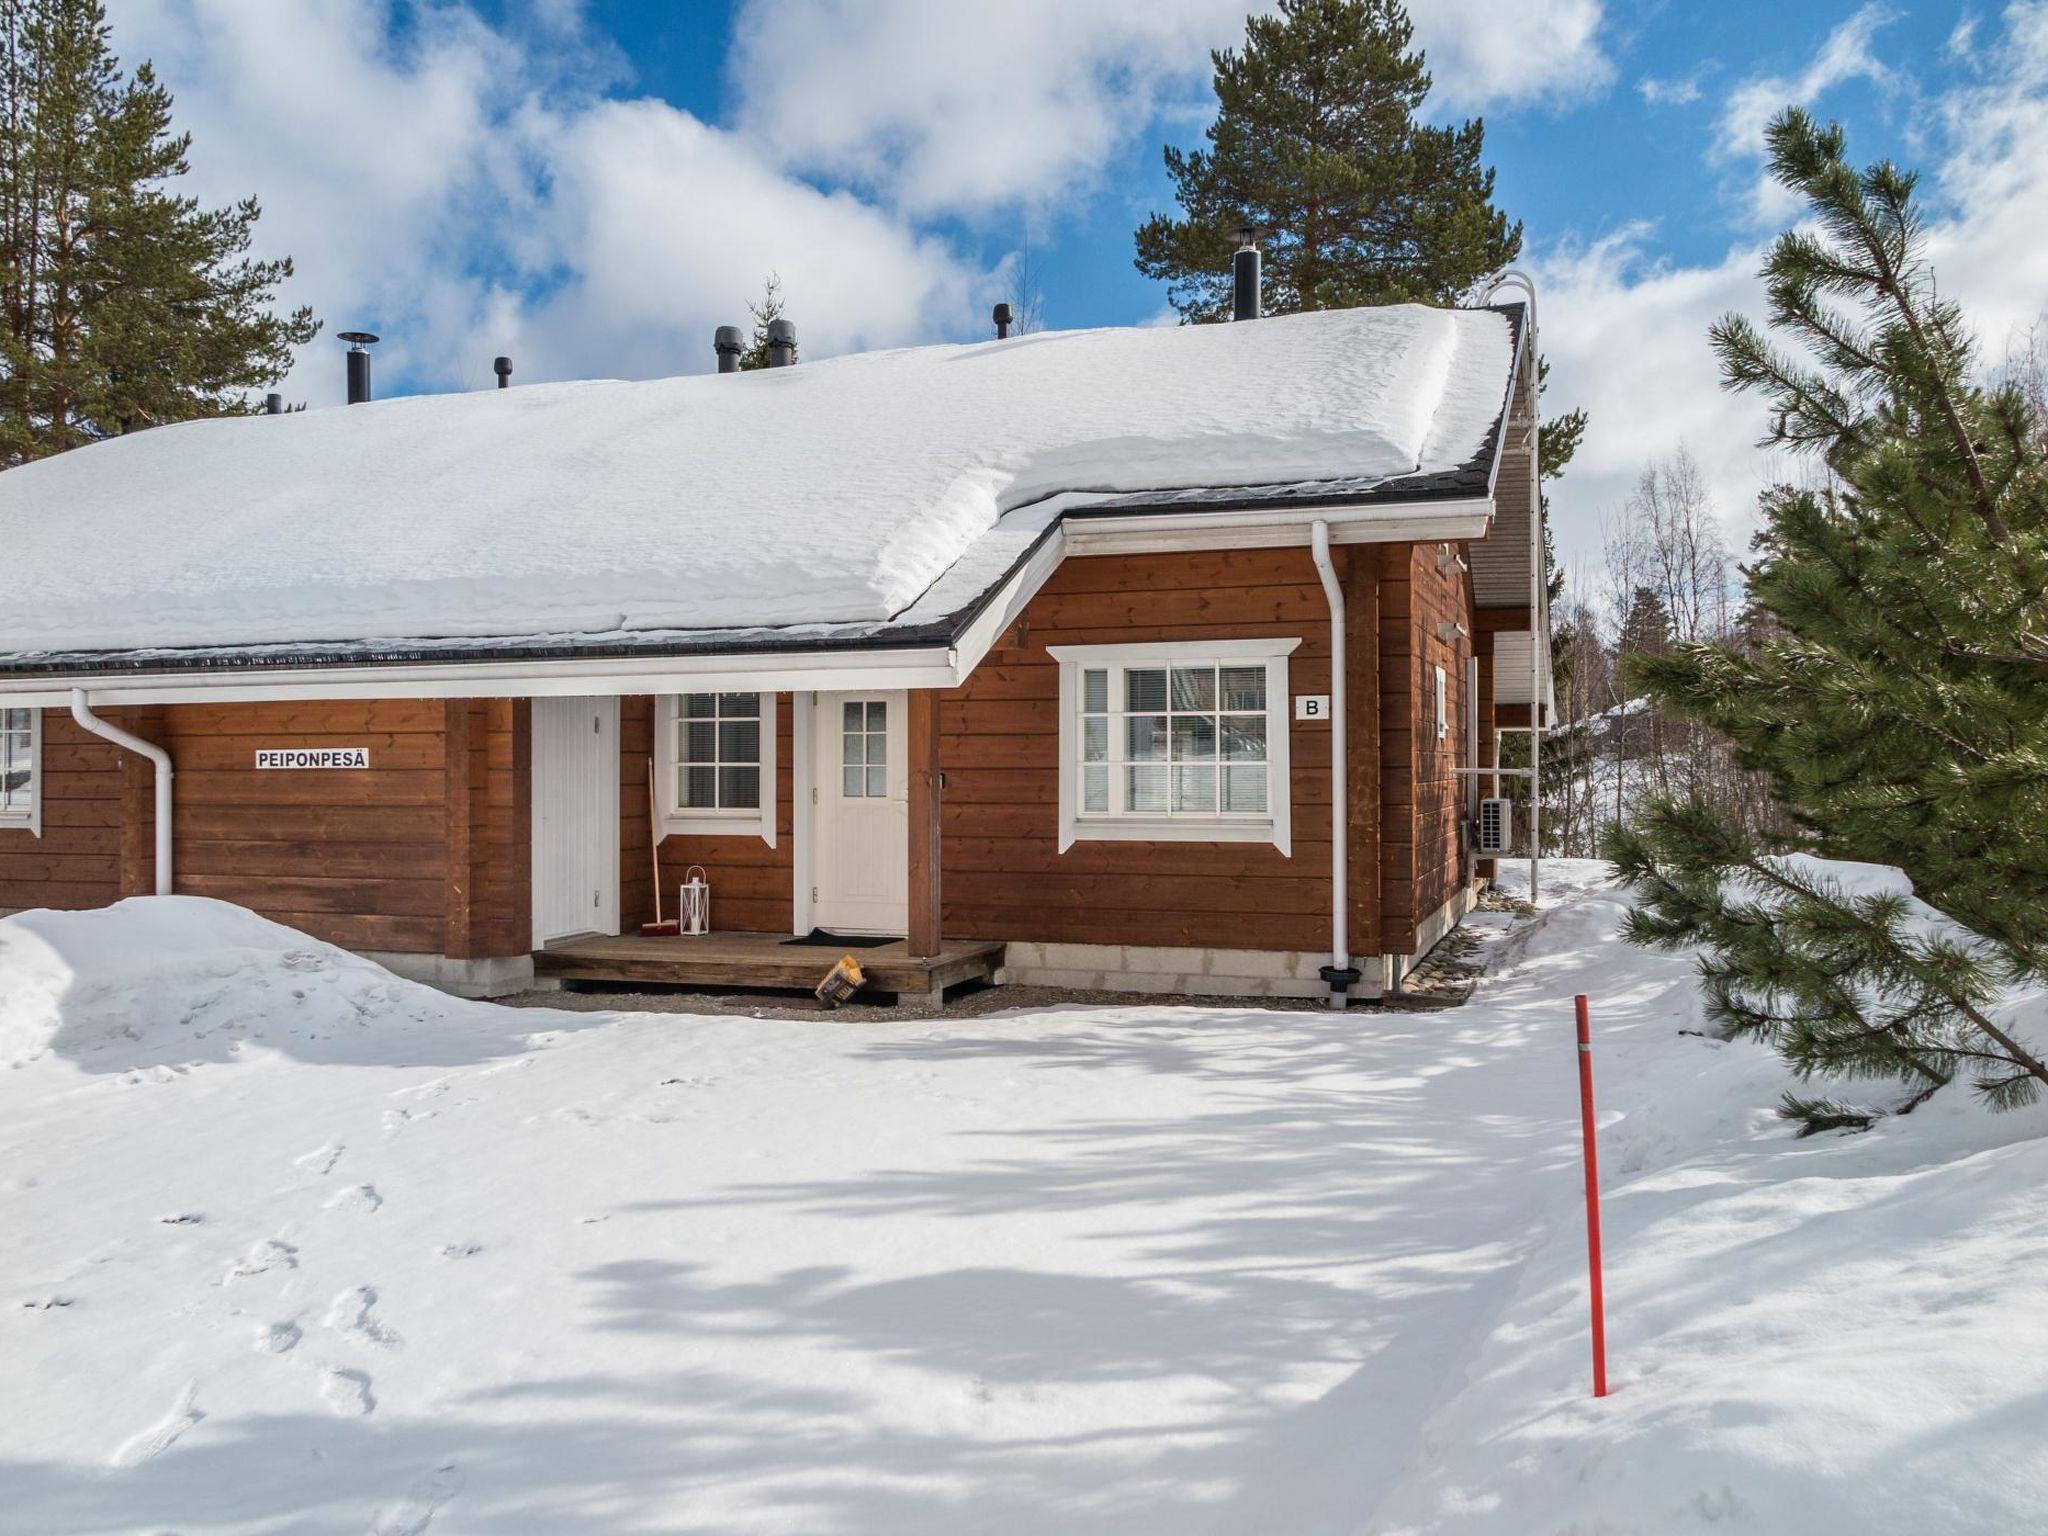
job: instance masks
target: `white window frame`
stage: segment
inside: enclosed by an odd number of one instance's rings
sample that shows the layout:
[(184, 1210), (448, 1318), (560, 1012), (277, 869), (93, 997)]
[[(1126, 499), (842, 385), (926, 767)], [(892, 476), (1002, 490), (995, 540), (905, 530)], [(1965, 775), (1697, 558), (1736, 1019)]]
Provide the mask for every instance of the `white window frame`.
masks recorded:
[(1438, 665), (1434, 667), (1436, 739), (1441, 743), (1447, 741), (1449, 732), (1447, 673), (1443, 666)]
[[(29, 708), (24, 711), (29, 717), (29, 773), (27, 802), (25, 806), (0, 807), (0, 829), (26, 830), (38, 839), (42, 836), (41, 805), (43, 781), (42, 746), (42, 709)], [(11, 711), (0, 705), (0, 715)]]
[[(1291, 858), (1291, 703), (1287, 660), (1302, 642), (1300, 638), (1257, 637), (1238, 640), (1049, 647), (1049, 653), (1059, 665), (1059, 851), (1063, 853), (1077, 841), (1222, 842), (1270, 843)], [(1082, 769), (1081, 676), (1089, 668), (1171, 667), (1193, 663), (1264, 667), (1266, 674), (1268, 813), (1261, 817), (1149, 817), (1081, 812), (1079, 789)]]
[(711, 810), (681, 805), (677, 770), (681, 765), (677, 749), (681, 694), (662, 694), (658, 701), (654, 750), (660, 798), (660, 823), (663, 836), (757, 836), (772, 848), (777, 844), (777, 739), (776, 694), (770, 690), (727, 689), (694, 690), (731, 693), (758, 692), (760, 699), (760, 805), (755, 808)]

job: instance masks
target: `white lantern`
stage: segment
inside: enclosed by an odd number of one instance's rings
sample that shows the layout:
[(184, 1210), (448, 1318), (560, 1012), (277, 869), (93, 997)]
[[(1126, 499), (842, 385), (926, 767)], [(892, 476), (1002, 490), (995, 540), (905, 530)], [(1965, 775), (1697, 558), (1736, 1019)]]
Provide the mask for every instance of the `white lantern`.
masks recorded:
[(678, 911), (679, 923), (678, 932), (683, 935), (706, 935), (710, 930), (710, 890), (702, 866), (691, 866), (681, 887)]

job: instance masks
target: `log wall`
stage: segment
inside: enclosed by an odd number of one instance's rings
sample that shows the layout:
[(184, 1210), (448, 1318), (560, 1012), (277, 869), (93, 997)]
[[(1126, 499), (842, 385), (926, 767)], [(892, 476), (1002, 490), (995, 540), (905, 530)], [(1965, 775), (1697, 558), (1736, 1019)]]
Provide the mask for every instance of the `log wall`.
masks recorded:
[[(674, 918), (677, 893), (689, 865), (701, 865), (712, 888), (712, 920), (718, 929), (757, 932), (787, 932), (793, 919), (793, 728), (791, 695), (784, 693), (776, 696), (777, 769), (776, 773), (777, 843), (772, 848), (756, 834), (668, 836), (660, 844), (663, 916)], [(654, 698), (643, 696), (621, 699), (620, 734), (621, 930), (630, 933), (654, 917), (653, 864), (649, 849), (650, 821), (649, 763), (656, 718)]]
[[(524, 954), (529, 949), (530, 761), (527, 706), (510, 700), (380, 701), (203, 705), (107, 711), (107, 718), (171, 751), (175, 769), (175, 892), (231, 901), (329, 942), (355, 949), (465, 956)], [(44, 711), (42, 772), (43, 838), (21, 831), (0, 832), (0, 908), (95, 906), (154, 889), (154, 784), (149, 763), (85, 733), (62, 711)], [(368, 770), (258, 770), (254, 755), (265, 748), (368, 747)]]
[[(1327, 724), (1296, 723), (1290, 726), (1292, 857), (1266, 843), (1078, 841), (1063, 854), (1058, 849), (1058, 667), (1048, 649), (1058, 645), (1278, 637), (1299, 638), (1288, 668), (1292, 694), (1330, 693), (1328, 607), (1308, 551), (1298, 548), (1069, 558), (963, 686), (943, 697), (941, 711), (943, 924), (947, 937), (1315, 951), (1329, 945), (1331, 741)], [(1368, 744), (1351, 762), (1353, 870), (1352, 947), (1361, 954), (1374, 951), (1376, 794), (1371, 769), (1373, 748)], [(1350, 710), (1354, 743), (1371, 743), (1379, 717), (1371, 625), (1354, 637)], [(1352, 603), (1369, 614), (1376, 600), (1377, 572), (1369, 551), (1340, 550)]]

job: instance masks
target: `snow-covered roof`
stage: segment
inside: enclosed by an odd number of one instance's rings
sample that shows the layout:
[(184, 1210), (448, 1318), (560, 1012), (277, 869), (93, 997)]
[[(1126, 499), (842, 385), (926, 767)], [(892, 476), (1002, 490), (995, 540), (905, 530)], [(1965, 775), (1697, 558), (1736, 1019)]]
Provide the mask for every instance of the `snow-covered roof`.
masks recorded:
[(197, 421), (117, 439), (0, 473), (7, 601), (0, 603), (0, 654), (458, 638), (885, 625), (923, 609), (948, 571), (979, 571), (1019, 539), (1002, 519), (1059, 493), (1111, 495), (1445, 475), (1482, 459), (1503, 409), (1516, 341), (1503, 312), (1400, 306), (1269, 318), (1256, 324), (1079, 331), (854, 355), (744, 375), (561, 384), (384, 401), (276, 417)]

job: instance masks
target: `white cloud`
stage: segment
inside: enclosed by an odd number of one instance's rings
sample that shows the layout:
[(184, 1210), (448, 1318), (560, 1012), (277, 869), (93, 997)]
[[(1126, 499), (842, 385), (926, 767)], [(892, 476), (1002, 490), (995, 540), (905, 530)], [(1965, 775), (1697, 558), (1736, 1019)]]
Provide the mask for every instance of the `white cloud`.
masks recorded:
[(557, 2), (524, 19), (541, 30), (514, 37), (457, 4), (412, 10), (395, 45), (390, 5), (369, 0), (113, 0), (114, 41), (125, 60), (152, 57), (176, 97), (176, 122), (195, 134), (187, 190), (215, 205), (255, 190), (264, 200), (258, 254), (291, 254), (297, 270), (282, 299), (312, 305), (329, 329), (303, 353), (286, 391), (320, 404), (340, 398), (342, 371), (332, 332), (360, 325), (383, 329), (378, 372), (430, 387), (485, 386), (493, 354), (511, 351), (521, 379), (694, 371), (709, 365), (712, 327), (741, 321), (770, 269), (781, 273), (792, 312), (812, 353), (925, 339), (964, 327), (989, 276), (896, 216), (794, 180), (744, 139), (661, 102), (611, 100), (589, 88), (613, 68), (608, 43), (582, 35), (580, 6)]
[[(1767, 414), (1762, 397), (1723, 391), (1705, 334), (1713, 319), (1732, 310), (1762, 320), (1765, 302), (1756, 276), (1765, 243), (1739, 246), (1711, 266), (1662, 266), (1645, 257), (1653, 232), (1638, 225), (1595, 244), (1538, 251), (1531, 260), (1541, 286), (1544, 349), (1553, 364), (1551, 409), (1584, 404), (1592, 420), (1580, 455), (1554, 493), (1560, 553), (1567, 562), (1597, 557), (1601, 519), (1616, 512), (1641, 468), (1683, 443), (1699, 458), (1734, 546), (1741, 549), (1754, 525), (1756, 493), (1777, 480), (1801, 481), (1813, 471), (1800, 461), (1756, 448)], [(1921, 186), (1928, 222), (1928, 253), (1944, 293), (1961, 304), (1993, 365), (2013, 336), (2039, 320), (2048, 299), (2048, 0), (2026, 0), (2005, 10), (2003, 36), (1983, 50), (1988, 73), (1929, 104), (1943, 142)]]
[(1533, 263), (1539, 285), (1542, 348), (1553, 369), (1546, 404), (1550, 413), (1578, 405), (1589, 411), (1589, 430), (1571, 467), (1552, 493), (1559, 558), (1568, 564), (1598, 557), (1602, 520), (1615, 514), (1645, 466), (1685, 445), (1696, 457), (1733, 543), (1745, 543), (1757, 494), (1774, 477), (1769, 457), (1755, 446), (1764, 425), (1760, 400), (1724, 393), (1705, 332), (1724, 312), (1760, 312), (1759, 248), (1739, 247), (1711, 266), (1692, 267), (1657, 264), (1645, 256), (1653, 230), (1632, 226), (1593, 244), (1544, 252)]
[(1435, 84), (1433, 103), (1447, 110), (1477, 111), (1485, 108), (1579, 98), (1605, 87), (1613, 79), (1613, 66), (1600, 42), (1605, 10), (1599, 0), (1414, 0), (1411, 9), (1418, 41), (1425, 47)]
[[(1088, 187), (1155, 114), (1182, 107), (1206, 116), (1210, 49), (1241, 45), (1247, 0), (1153, 0), (1145, 5), (1095, 0), (989, 0), (978, 4), (933, 6), (923, 0), (748, 0), (739, 17), (730, 71), (740, 97), (739, 125), (795, 168), (859, 183), (914, 214), (1030, 209)], [(1413, 19), (1435, 81), (1434, 108), (1456, 112), (1577, 95), (1604, 85), (1613, 73), (1600, 42), (1601, 0), (1417, 0)]]
[(1703, 96), (1697, 75), (1677, 78), (1642, 77), (1635, 88), (1646, 103), (1653, 106), (1666, 105), (1688, 105), (1696, 102)]
[(1893, 71), (1873, 52), (1872, 45), (1877, 32), (1895, 17), (1885, 4), (1865, 4), (1830, 32), (1813, 59), (1798, 74), (1757, 76), (1745, 80), (1732, 91), (1721, 114), (1717, 150), (1725, 158), (1760, 156), (1764, 150), (1764, 132), (1771, 118), (1789, 104), (1811, 104), (1828, 89), (1856, 78), (1882, 83), (1892, 80)]

